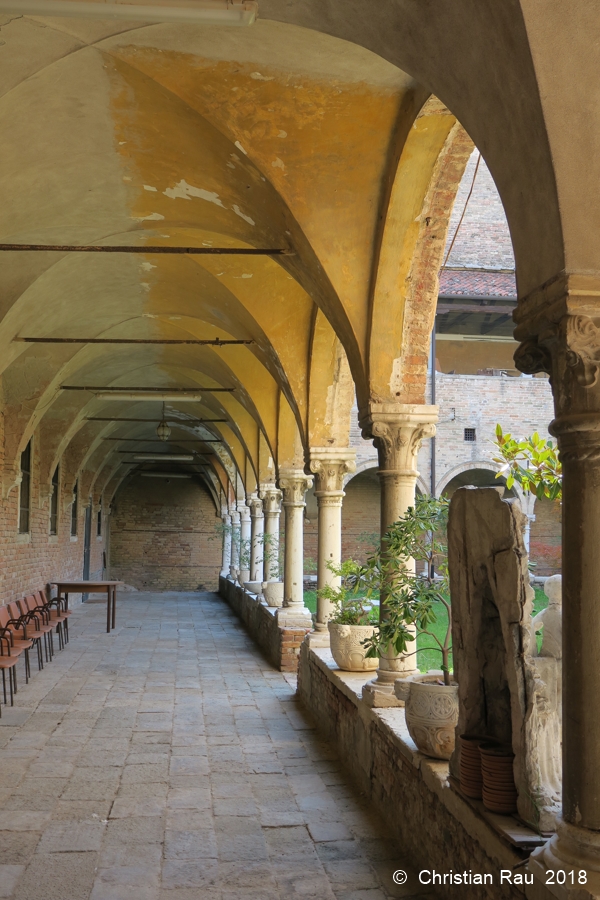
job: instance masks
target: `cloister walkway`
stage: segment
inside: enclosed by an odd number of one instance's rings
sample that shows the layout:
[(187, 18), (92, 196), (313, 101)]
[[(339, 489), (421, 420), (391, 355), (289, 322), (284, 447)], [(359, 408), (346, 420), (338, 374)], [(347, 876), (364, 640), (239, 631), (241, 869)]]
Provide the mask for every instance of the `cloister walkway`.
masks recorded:
[[(104, 604), (91, 602), (76, 608), (71, 619), (71, 643), (26, 687), (21, 684), (15, 709), (4, 709), (0, 734), (0, 896), (24, 900), (173, 900), (375, 900), (418, 894), (417, 879), (346, 779), (329, 744), (322, 742), (296, 705), (292, 681), (266, 663), (230, 611), (215, 594), (140, 593), (119, 598), (117, 632), (104, 633)], [(399, 867), (410, 871), (408, 885), (395, 887), (391, 874)]]

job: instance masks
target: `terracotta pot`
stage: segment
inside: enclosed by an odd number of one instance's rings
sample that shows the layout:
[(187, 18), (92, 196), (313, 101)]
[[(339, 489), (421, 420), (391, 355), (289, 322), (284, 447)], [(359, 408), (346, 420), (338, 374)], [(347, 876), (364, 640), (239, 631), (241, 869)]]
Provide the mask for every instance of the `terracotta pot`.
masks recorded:
[(460, 763), (459, 767), (461, 791), (467, 796), (473, 799), (482, 799), (482, 773), (481, 758), (479, 750), (480, 745), (485, 742), (486, 738), (478, 736), (461, 735), (459, 739), (460, 743)]
[(421, 753), (433, 758), (449, 760), (454, 750), (455, 742), (455, 730), (458, 720), (458, 685), (454, 683), (448, 686), (424, 681), (416, 681), (411, 683), (405, 709), (406, 713), (406, 723), (410, 734)]
[(277, 581), (269, 581), (263, 583), (263, 594), (269, 607), (279, 608), (283, 606), (284, 592), (284, 586), (283, 582)]
[(492, 812), (503, 814), (510, 814), (516, 811), (518, 794), (514, 780), (513, 767), (514, 754), (510, 748), (487, 744), (483, 744), (479, 747), (482, 764), (482, 776), (483, 780), (482, 797), (485, 808)]
[(372, 636), (374, 632), (374, 626), (345, 625), (328, 622), (328, 628), (330, 636), (330, 649), (335, 662), (341, 670), (355, 672), (371, 672), (377, 669), (379, 664), (379, 659), (365, 658), (365, 648), (360, 644), (367, 638)]

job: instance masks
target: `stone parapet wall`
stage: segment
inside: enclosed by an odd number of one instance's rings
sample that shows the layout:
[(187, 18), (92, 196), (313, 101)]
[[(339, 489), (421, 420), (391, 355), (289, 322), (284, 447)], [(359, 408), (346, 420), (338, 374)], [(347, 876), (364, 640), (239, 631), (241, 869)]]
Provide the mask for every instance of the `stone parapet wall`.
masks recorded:
[(308, 629), (296, 628), (284, 628), (279, 626), (276, 617), (276, 610), (265, 606), (256, 596), (248, 592), (228, 578), (219, 577), (219, 593), (246, 627), (250, 635), (263, 651), (269, 662), (282, 672), (297, 672), (300, 648)]
[[(469, 900), (523, 900), (524, 891), (513, 885), (500, 885), (500, 870), (512, 869), (528, 856), (516, 849), (448, 784), (448, 763), (427, 759), (417, 752), (406, 728), (403, 709), (370, 709), (359, 697), (366, 679), (363, 674), (343, 673), (336, 669), (327, 650), (310, 649), (305, 641), (301, 648), (298, 672), (298, 696), (322, 733), (337, 745), (341, 758), (393, 835), (411, 856), (403, 860), (414, 868), (457, 873), (468, 872), (494, 875), (494, 885), (436, 885), (432, 890), (436, 896)], [(504, 819), (516, 826), (515, 820), (505, 817), (495, 817)], [(398, 858), (398, 868), (402, 868), (403, 859)]]

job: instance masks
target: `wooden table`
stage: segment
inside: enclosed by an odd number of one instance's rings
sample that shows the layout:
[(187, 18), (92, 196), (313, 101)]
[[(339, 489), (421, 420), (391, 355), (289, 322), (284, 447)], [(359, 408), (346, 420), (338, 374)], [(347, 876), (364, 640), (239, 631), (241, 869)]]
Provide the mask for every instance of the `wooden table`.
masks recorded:
[(58, 595), (65, 597), (66, 605), (68, 609), (68, 597), (69, 593), (99, 593), (106, 592), (107, 596), (107, 632), (116, 627), (116, 588), (123, 585), (125, 582), (117, 581), (85, 581), (56, 582), (51, 583), (57, 587)]

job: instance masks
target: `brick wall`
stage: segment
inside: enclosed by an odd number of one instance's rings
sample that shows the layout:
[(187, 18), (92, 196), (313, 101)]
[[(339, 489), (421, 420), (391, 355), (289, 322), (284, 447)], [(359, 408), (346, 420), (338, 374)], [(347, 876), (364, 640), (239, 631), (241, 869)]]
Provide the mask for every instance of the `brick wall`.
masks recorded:
[[(58, 534), (54, 536), (49, 534), (49, 512), (50, 502), (47, 489), (40, 482), (40, 450), (35, 434), (32, 446), (32, 473), (30, 498), (30, 531), (28, 535), (18, 533), (19, 486), (13, 486), (0, 502), (0, 603), (6, 603), (42, 588), (48, 583), (58, 579), (81, 579), (83, 574), (84, 528), (84, 498), (80, 496), (77, 537), (71, 538), (71, 491), (66, 489), (61, 475), (59, 499)], [(100, 577), (102, 573), (103, 554), (105, 548), (106, 517), (103, 517), (103, 536), (97, 540), (96, 511), (94, 506), (90, 561), (90, 572), (92, 577)], [(5, 483), (6, 490), (11, 486)]]
[[(448, 261), (448, 266), (483, 267), (514, 269), (514, 258), (509, 230), (501, 200), (492, 177), (483, 159), (481, 159), (471, 197)], [(468, 163), (457, 193), (448, 231), (446, 254), (454, 236), (471, 187), (478, 155), (478, 151), (474, 151)]]
[(217, 590), (222, 558), (222, 544), (214, 504), (206, 489), (194, 480), (147, 479), (139, 476), (126, 483), (113, 499), (110, 529), (110, 567), (111, 577), (122, 580), (141, 590)]
[[(536, 431), (549, 439), (547, 427), (554, 415), (552, 395), (548, 380), (544, 378), (500, 377), (469, 375), (449, 375), (438, 372), (436, 376), (436, 401), (439, 407), (439, 420), (436, 439), (436, 483), (438, 491), (454, 473), (463, 484), (495, 484), (495, 467), (491, 461), (496, 452), (493, 443), (497, 423), (516, 437), (525, 437)], [(358, 538), (365, 533), (376, 533), (379, 529), (379, 487), (376, 473), (377, 455), (372, 442), (362, 439), (355, 408), (352, 418), (350, 444), (357, 450), (357, 467), (371, 466), (350, 480), (346, 485), (343, 512), (343, 556), (362, 559), (368, 547)], [(561, 570), (561, 505), (537, 502), (534, 511), (536, 518), (531, 527), (531, 559), (537, 563), (535, 574), (545, 576)], [(310, 493), (307, 499), (307, 521), (305, 529), (305, 557), (316, 557), (316, 501)], [(429, 489), (431, 474), (431, 441), (425, 441), (418, 457), (421, 489)], [(476, 440), (472, 442), (464, 441), (464, 428), (475, 428)], [(427, 391), (431, 395), (429, 381)]]

